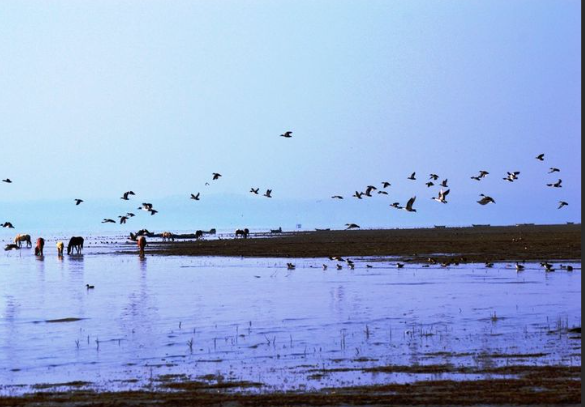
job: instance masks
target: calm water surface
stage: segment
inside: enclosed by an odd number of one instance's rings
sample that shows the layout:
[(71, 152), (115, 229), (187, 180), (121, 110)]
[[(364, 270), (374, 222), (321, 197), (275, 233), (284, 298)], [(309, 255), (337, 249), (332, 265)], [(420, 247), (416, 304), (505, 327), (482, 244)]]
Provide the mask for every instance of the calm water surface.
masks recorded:
[[(185, 375), (193, 379), (209, 374), (228, 380), (243, 380), (263, 383), (269, 389), (282, 390), (448, 378), (455, 375), (369, 374), (351, 371), (322, 375), (320, 370), (395, 365), (452, 364), (456, 366), (495, 366), (509, 364), (552, 365), (581, 365), (581, 340), (566, 329), (581, 325), (581, 271), (578, 263), (574, 272), (545, 273), (538, 264), (527, 264), (527, 270), (518, 274), (511, 264), (498, 264), (491, 270), (475, 263), (449, 268), (408, 265), (398, 270), (392, 261), (354, 258), (356, 268), (338, 270), (329, 259), (295, 259), (296, 270), (287, 270), (288, 259), (266, 259), (162, 257), (114, 254), (123, 244), (105, 245), (97, 238), (89, 241), (83, 255), (57, 258), (53, 240), (48, 242), (44, 259), (35, 258), (31, 249), (0, 253), (0, 393), (15, 394), (32, 390), (28, 385), (83, 380), (100, 389), (135, 388), (155, 385), (162, 375)], [(458, 379), (476, 379), (476, 375), (458, 375)], [(96, 289), (86, 290), (86, 284), (94, 285)]]

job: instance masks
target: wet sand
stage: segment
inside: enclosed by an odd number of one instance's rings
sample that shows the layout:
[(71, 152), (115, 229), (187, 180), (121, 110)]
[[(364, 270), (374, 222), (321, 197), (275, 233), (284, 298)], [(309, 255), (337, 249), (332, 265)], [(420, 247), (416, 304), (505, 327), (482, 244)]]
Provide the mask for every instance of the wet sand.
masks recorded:
[[(62, 406), (85, 405), (116, 406), (156, 405), (183, 406), (201, 405), (210, 406), (321, 406), (344, 405), (354, 406), (411, 405), (447, 405), (451, 406), (480, 405), (486, 406), (497, 405), (580, 405), (581, 395), (580, 367), (547, 367), (511, 366), (499, 369), (497, 373), (511, 374), (510, 378), (472, 381), (453, 381), (449, 380), (427, 381), (410, 384), (395, 384), (325, 389), (321, 391), (254, 394), (247, 390), (258, 387), (256, 383), (234, 382), (176, 381), (169, 377), (161, 384), (170, 390), (115, 392), (98, 392), (82, 389), (84, 382), (60, 384), (72, 390), (41, 392), (25, 396), (0, 398), (0, 406)], [(51, 386), (43, 386), (50, 390)]]
[(490, 261), (526, 261), (581, 259), (581, 224), (571, 224), (569, 225), (549, 225), (489, 227), (405, 229), (293, 232), (255, 236), (245, 239), (223, 239), (167, 243), (150, 243), (147, 253), (158, 255), (201, 256), (287, 257), (294, 258), (313, 258), (333, 256), (397, 256), (407, 261), (426, 261), (431, 256), (439, 258), (450, 257), (464, 257), (469, 261), (479, 262)]

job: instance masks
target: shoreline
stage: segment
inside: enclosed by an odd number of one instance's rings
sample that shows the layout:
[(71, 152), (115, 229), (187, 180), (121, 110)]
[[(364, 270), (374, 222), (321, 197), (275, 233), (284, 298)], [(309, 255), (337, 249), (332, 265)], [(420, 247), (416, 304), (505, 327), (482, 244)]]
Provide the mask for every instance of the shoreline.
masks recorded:
[[(340, 230), (304, 232), (286, 232), (275, 234), (264, 234), (260, 237), (238, 238), (175, 242), (149, 242), (146, 254), (161, 256), (211, 256), (234, 257), (296, 258), (325, 258), (330, 256), (363, 257), (395, 257), (402, 261), (418, 263), (426, 262), (430, 256), (438, 260), (462, 258), (463, 262), (543, 261), (581, 261), (581, 224), (569, 224), (567, 225), (536, 225), (409, 229), (349, 230)], [(121, 252), (127, 254), (132, 252), (125, 250)]]

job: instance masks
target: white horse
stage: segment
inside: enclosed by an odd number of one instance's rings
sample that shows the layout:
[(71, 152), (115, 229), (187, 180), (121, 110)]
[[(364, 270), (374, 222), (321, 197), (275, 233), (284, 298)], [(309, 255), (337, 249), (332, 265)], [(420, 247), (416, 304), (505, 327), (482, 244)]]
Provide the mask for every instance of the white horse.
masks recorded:
[(32, 247), (32, 244), (30, 235), (26, 234), (18, 234), (14, 239), (14, 244), (17, 244), (19, 248), (20, 247), (22, 246), (22, 242), (26, 242), (26, 247)]

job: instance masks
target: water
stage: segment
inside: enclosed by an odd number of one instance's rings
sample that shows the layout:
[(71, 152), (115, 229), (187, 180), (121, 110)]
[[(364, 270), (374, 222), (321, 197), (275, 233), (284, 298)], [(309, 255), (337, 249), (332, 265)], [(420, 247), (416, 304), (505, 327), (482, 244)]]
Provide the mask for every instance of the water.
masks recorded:
[[(545, 273), (538, 264), (527, 264), (527, 270), (518, 274), (511, 264), (498, 264), (491, 270), (475, 263), (449, 268), (408, 265), (398, 270), (392, 261), (355, 260), (356, 268), (338, 270), (329, 259), (294, 259), (296, 270), (287, 270), (286, 263), (292, 259), (266, 259), (162, 257), (114, 254), (116, 250), (136, 247), (122, 244), (102, 244), (103, 236), (88, 240), (83, 256), (57, 257), (53, 239), (48, 240), (44, 259), (35, 258), (30, 249), (0, 254), (0, 394), (17, 394), (31, 390), (30, 385), (85, 380), (98, 389), (142, 388), (159, 385), (162, 375), (182, 375), (194, 379), (207, 375), (215, 380), (236, 380), (261, 382), (267, 390), (318, 389), (322, 387), (438, 379), (477, 380), (478, 374), (435, 373), (368, 373), (359, 369), (393, 365), (414, 366), (440, 364), (481, 367), (504, 366), (508, 364), (581, 366), (581, 341), (566, 329), (581, 325), (581, 264), (572, 264), (577, 270)], [(330, 266), (325, 272), (321, 267), (324, 262)]]

